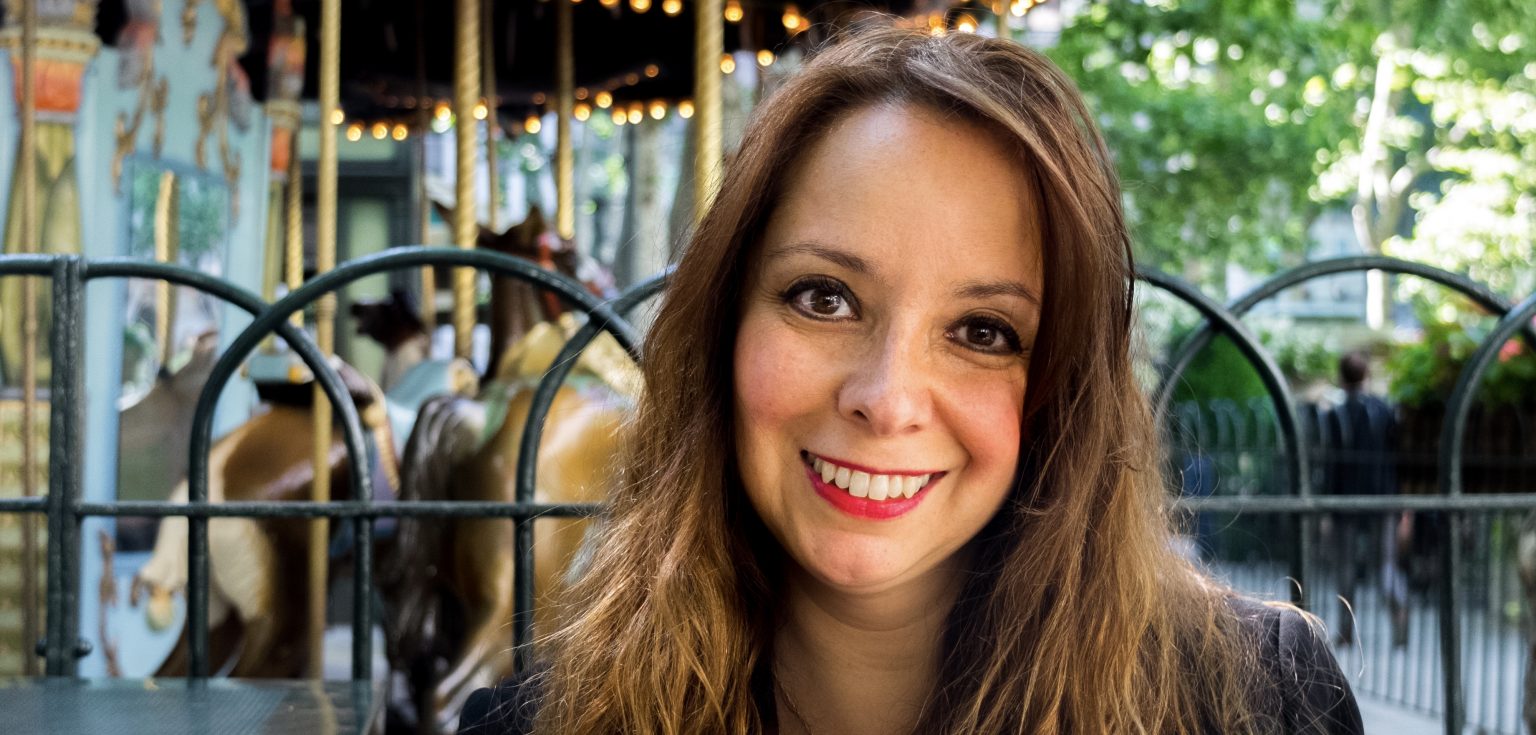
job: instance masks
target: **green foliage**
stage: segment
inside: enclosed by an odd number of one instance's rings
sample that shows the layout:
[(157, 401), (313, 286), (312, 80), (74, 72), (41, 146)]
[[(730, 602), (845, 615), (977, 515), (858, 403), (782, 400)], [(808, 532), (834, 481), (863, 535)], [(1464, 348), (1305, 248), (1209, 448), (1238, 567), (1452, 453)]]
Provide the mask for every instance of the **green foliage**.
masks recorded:
[(1318, 0), (1302, 3), (1278, 0), (1096, 0), (1074, 19), (1050, 54), (1081, 86), (1113, 152), (1126, 192), (1126, 207), (1142, 261), (1219, 291), (1227, 262), (1265, 274), (1304, 260), (1309, 222), (1323, 209), (1362, 205), (1373, 230), (1364, 247), (1463, 271), (1519, 296), (1536, 287), (1531, 251), (1536, 228), (1536, 72), (1530, 49), (1536, 40), (1536, 4), (1517, 0)]
[(1217, 265), (1231, 261), (1262, 272), (1298, 260), (1305, 247), (1306, 226), (1320, 207), (1307, 196), (1316, 176), (1317, 152), (1329, 146), (1337, 130), (1348, 127), (1347, 113), (1317, 97), (1317, 82), (1343, 61), (1347, 39), (1333, 25), (1296, 18), (1292, 3), (1225, 0), (1149, 3), (1109, 0), (1092, 4), (1063, 35), (1062, 42), (1050, 53), (1081, 86), (1114, 155), (1126, 194), (1127, 210), (1143, 262), (1211, 284), (1220, 279), (1220, 267), (1191, 268), (1194, 259)]
[[(1430, 313), (1423, 313), (1424, 332), (1420, 340), (1400, 346), (1387, 360), (1387, 370), (1392, 377), (1389, 388), (1392, 399), (1402, 405), (1413, 408), (1443, 405), (1450, 396), (1463, 369), (1486, 335), (1486, 329), (1476, 321), (1463, 318), (1441, 319)], [(1498, 357), (1484, 375), (1476, 394), (1476, 402), (1486, 405), (1536, 406), (1536, 353), (1523, 340), (1517, 339), (1504, 344)]]
[(1172, 398), (1175, 403), (1190, 401), (1208, 402), (1214, 399), (1228, 399), (1241, 404), (1250, 398), (1266, 396), (1267, 392), (1257, 371), (1241, 353), (1234, 342), (1224, 336), (1216, 336), (1194, 359), (1176, 387)]
[(1331, 329), (1299, 329), (1289, 324), (1258, 330), (1258, 336), (1286, 377), (1294, 384), (1304, 384), (1319, 381), (1333, 382), (1337, 374), (1339, 358), (1344, 352), (1343, 346), (1334, 337), (1338, 331)]

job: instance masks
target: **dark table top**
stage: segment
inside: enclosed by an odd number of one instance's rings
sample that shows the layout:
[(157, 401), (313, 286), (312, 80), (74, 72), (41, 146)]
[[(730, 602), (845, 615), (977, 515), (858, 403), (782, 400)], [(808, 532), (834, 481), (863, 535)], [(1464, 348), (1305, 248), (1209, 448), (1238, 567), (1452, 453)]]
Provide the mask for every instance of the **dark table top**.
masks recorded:
[(159, 735), (255, 735), (283, 733), (349, 734), (367, 732), (380, 718), (382, 694), (367, 682), (291, 680), (213, 679), (198, 682), (182, 679), (118, 679), (0, 678), (0, 732), (52, 734), (103, 733), (110, 735), (154, 734)]

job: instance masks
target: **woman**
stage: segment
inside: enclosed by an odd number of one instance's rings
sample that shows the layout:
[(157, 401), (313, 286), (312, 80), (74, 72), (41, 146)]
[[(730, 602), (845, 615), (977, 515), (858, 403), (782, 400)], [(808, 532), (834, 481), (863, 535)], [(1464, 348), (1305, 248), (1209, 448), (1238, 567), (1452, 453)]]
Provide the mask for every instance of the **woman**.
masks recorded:
[(647, 344), (646, 383), (624, 485), (613, 497), (606, 536), (566, 611), (568, 623), (541, 643), (538, 672), (477, 695), (464, 712), (465, 732), (630, 733), (1359, 732), (1359, 712), (1336, 663), (1300, 612), (1242, 600), (1196, 571), (1173, 552), (1153, 420), (1133, 378), (1129, 357), (1133, 272), (1118, 188), (1107, 154), (1072, 84), (1044, 58), (1013, 43), (881, 28), (823, 51), (755, 113), (714, 204), (684, 254)]

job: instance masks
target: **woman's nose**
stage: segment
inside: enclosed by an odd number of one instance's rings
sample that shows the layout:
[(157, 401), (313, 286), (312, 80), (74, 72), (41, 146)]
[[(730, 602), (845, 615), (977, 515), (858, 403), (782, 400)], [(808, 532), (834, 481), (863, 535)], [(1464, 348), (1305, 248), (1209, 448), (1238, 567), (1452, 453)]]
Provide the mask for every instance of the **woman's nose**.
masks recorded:
[(871, 345), (850, 362), (847, 374), (838, 394), (838, 410), (844, 417), (868, 427), (871, 432), (879, 436), (893, 436), (919, 429), (929, 421), (932, 411), (925, 360), (917, 340), (896, 335), (888, 335), (878, 343)]

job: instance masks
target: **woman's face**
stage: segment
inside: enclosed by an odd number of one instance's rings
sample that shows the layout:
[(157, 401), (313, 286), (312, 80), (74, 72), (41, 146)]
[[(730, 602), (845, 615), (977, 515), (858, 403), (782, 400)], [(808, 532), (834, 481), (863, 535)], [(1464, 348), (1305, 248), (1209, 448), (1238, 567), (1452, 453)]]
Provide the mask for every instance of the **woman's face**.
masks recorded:
[(1030, 351), (1037, 332), (1042, 288), (1040, 224), (1030, 181), (1010, 149), (984, 129), (920, 107), (886, 104), (851, 112), (802, 155), (764, 232), (748, 276), (734, 358), (734, 416), (739, 467), (750, 502), (795, 562), (822, 583), (850, 592), (877, 592), (922, 579), (961, 549), (1000, 509), (1015, 473)]

